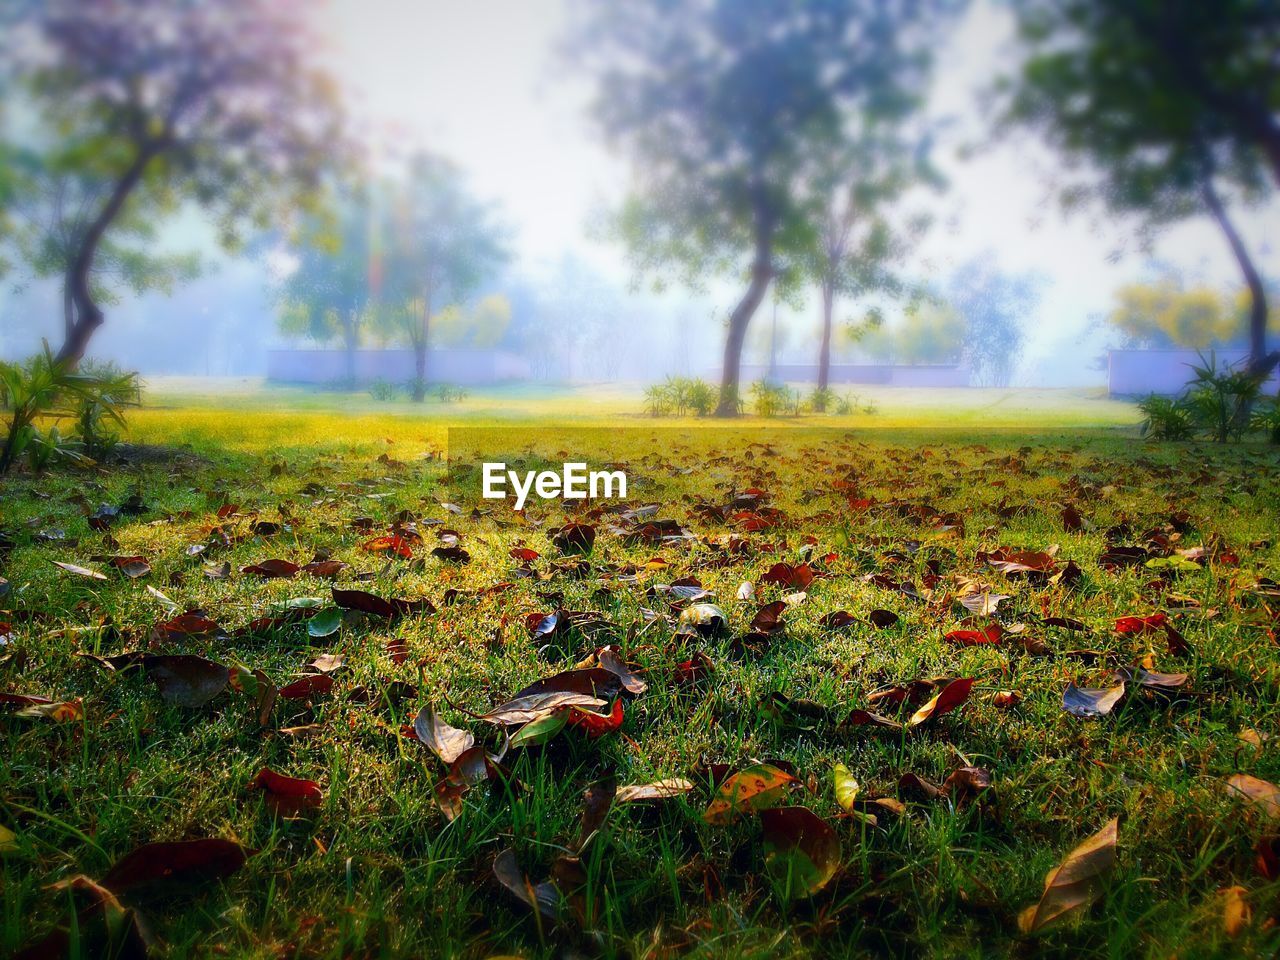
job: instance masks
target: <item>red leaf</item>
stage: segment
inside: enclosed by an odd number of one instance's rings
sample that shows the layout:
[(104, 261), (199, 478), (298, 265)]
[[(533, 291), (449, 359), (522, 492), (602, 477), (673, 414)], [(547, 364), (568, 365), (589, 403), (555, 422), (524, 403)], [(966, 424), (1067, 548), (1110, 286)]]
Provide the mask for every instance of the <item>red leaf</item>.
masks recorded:
[(564, 707), (567, 717), (567, 725), (581, 728), (591, 737), (597, 737), (605, 733), (614, 731), (620, 728), (624, 719), (622, 700), (618, 699), (614, 701), (611, 712), (606, 715), (599, 714), (577, 707)]
[(246, 566), (241, 568), (241, 573), (256, 575), (266, 578), (279, 578), (288, 579), (294, 577), (301, 568), (297, 565), (289, 561), (278, 559), (268, 559), (260, 563)]
[(815, 573), (807, 563), (796, 566), (780, 562), (773, 565), (760, 579), (760, 583), (771, 583), (790, 588), (801, 590), (806, 589), (813, 581)]
[(959, 678), (948, 683), (939, 694), (915, 712), (908, 723), (909, 726), (915, 726), (954, 710), (967, 700), (974, 682), (974, 678)]
[(319, 786), (315, 781), (285, 776), (264, 767), (248, 785), (249, 790), (261, 789), (265, 791), (265, 799), (268, 805), (277, 812), (288, 816), (318, 809), (323, 800), (323, 794)]
[(330, 692), (334, 682), (332, 677), (328, 675), (309, 675), (291, 683), (279, 689), (278, 696), (285, 699), (303, 699)]
[(362, 549), (372, 552), (380, 552), (391, 553), (407, 559), (412, 557), (412, 546), (408, 540), (398, 535), (387, 535), (370, 539), (362, 544)]
[(1167, 615), (1163, 613), (1157, 613), (1146, 617), (1134, 616), (1128, 616), (1117, 618), (1115, 625), (1115, 632), (1122, 634), (1140, 635), (1165, 629), (1168, 619)]
[(102, 880), (102, 884), (118, 895), (158, 882), (213, 881), (230, 875), (241, 869), (250, 851), (233, 841), (215, 838), (204, 838), (186, 841), (149, 843), (141, 846), (115, 863)]
[(993, 622), (982, 630), (958, 630), (947, 633), (944, 638), (950, 642), (962, 646), (993, 645), (998, 644), (1003, 632), (999, 623)]

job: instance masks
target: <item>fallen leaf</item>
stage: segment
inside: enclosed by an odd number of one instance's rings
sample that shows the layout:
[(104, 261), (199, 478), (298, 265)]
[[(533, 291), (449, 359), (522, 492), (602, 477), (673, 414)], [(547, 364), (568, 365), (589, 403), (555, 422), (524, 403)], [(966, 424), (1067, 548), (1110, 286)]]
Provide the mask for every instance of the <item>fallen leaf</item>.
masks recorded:
[(1219, 895), (1222, 900), (1222, 909), (1223, 929), (1226, 936), (1231, 939), (1235, 939), (1250, 925), (1252, 918), (1252, 910), (1246, 899), (1247, 891), (1243, 886), (1235, 885), (1220, 890)]
[(156, 684), (163, 699), (173, 705), (193, 709), (205, 705), (225, 689), (229, 683), (230, 673), (226, 666), (194, 655), (149, 655), (143, 659), (143, 667), (147, 674)]
[(799, 782), (797, 778), (771, 765), (760, 763), (746, 768), (728, 777), (719, 787), (713, 799), (702, 816), (707, 823), (726, 826), (744, 812), (750, 812), (773, 805), (785, 795), (791, 785)]
[(343, 611), (337, 607), (330, 607), (321, 610), (307, 620), (307, 631), (309, 636), (318, 639), (330, 636), (338, 632), (343, 622)]
[(1246, 774), (1235, 774), (1227, 780), (1228, 791), (1243, 798), (1252, 806), (1258, 809), (1265, 818), (1272, 820), (1280, 820), (1280, 786), (1265, 780)]
[(205, 838), (184, 841), (147, 843), (139, 847), (117, 862), (102, 879), (102, 884), (119, 895), (145, 888), (158, 883), (201, 883), (224, 878), (238, 871), (245, 863), (250, 851), (234, 841), (216, 838)]
[(80, 566), (74, 564), (56, 561), (50, 561), (56, 566), (68, 573), (87, 579), (101, 581), (106, 581), (108, 578), (104, 575), (96, 571)]
[(1118, 819), (1112, 819), (1098, 832), (1071, 850), (1063, 861), (1046, 875), (1042, 896), (1039, 902), (1025, 909), (1018, 917), (1019, 926), (1024, 935), (1037, 933), (1053, 922), (1094, 902), (1101, 894), (1105, 883), (1116, 863), (1116, 852)]
[(242, 574), (255, 575), (270, 579), (288, 579), (294, 577), (301, 569), (297, 564), (281, 559), (269, 559), (258, 563), (245, 566), (240, 569)]
[(330, 675), (318, 674), (303, 677), (278, 689), (278, 696), (283, 699), (305, 699), (320, 695), (329, 693), (333, 686), (334, 680)]
[(646, 801), (664, 800), (687, 794), (695, 787), (692, 781), (680, 778), (660, 780), (645, 784), (624, 785), (618, 788), (614, 802), (618, 804)]
[(906, 726), (913, 727), (954, 710), (966, 701), (974, 683), (974, 678), (959, 678), (949, 682), (939, 693), (915, 712)]
[(830, 825), (806, 808), (793, 806), (763, 809), (760, 814), (766, 851), (766, 865), (777, 881), (783, 885), (784, 895), (794, 897), (814, 894), (823, 889), (835, 875), (841, 863), (841, 848), (839, 837)]
[(273, 811), (282, 816), (297, 816), (314, 811), (320, 807), (323, 801), (323, 794), (319, 786), (315, 781), (284, 776), (264, 767), (248, 785), (246, 789), (255, 790), (260, 789), (264, 791), (265, 802)]
[(1113, 687), (1103, 688), (1081, 688), (1073, 682), (1069, 683), (1063, 694), (1062, 707), (1067, 712), (1079, 717), (1090, 718), (1108, 715), (1125, 694), (1126, 686), (1123, 681)]
[(994, 622), (981, 630), (971, 630), (967, 629), (948, 632), (943, 638), (949, 642), (961, 646), (994, 645), (999, 644), (1003, 631), (999, 623)]
[(837, 763), (833, 769), (833, 783), (836, 802), (841, 808), (847, 812), (851, 811), (859, 792), (860, 786), (847, 766), (842, 763)]
[(470, 732), (453, 727), (441, 720), (431, 705), (427, 704), (422, 707), (415, 719), (413, 727), (419, 741), (428, 747), (446, 764), (453, 764), (464, 752), (475, 746), (475, 738)]

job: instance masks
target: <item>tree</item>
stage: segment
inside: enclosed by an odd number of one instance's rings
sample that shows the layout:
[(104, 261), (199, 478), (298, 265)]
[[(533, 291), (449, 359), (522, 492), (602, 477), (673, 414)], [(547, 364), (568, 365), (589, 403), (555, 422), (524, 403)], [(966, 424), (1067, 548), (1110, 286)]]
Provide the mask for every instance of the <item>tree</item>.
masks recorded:
[(880, 123), (864, 121), (844, 150), (830, 152), (820, 162), (815, 201), (821, 214), (818, 243), (805, 260), (806, 272), (817, 280), (821, 301), (821, 329), (817, 383), (820, 397), (829, 385), (833, 319), (838, 296), (858, 297), (877, 292), (892, 295), (902, 294), (906, 286), (890, 267), (904, 255), (911, 241), (925, 228), (928, 219), (916, 216), (900, 226), (891, 219), (889, 208), (914, 184), (926, 182), (938, 185), (942, 181), (927, 163), (924, 140), (912, 144), (903, 134), (898, 123)]
[(1280, 351), (1266, 352), (1267, 303), (1263, 282), (1230, 218), (1222, 190), (1225, 185), (1241, 202), (1254, 202), (1266, 194), (1269, 177), (1280, 183), (1280, 28), (1280, 5), (1267, 0), (1021, 0), (1016, 4), (1022, 37), (1030, 53), (1013, 87), (1008, 118), (1043, 130), (1073, 163), (1090, 168), (1096, 175), (1092, 183), (1073, 185), (1066, 195), (1074, 199), (1098, 195), (1113, 212), (1138, 212), (1150, 227), (1198, 213), (1210, 213), (1224, 234), (1252, 295), (1249, 323), (1251, 373), (1263, 376), (1280, 361)]
[(322, 344), (340, 338), (345, 352), (346, 381), (353, 386), (356, 380), (355, 357), (362, 325), (368, 320), (380, 279), (375, 240), (379, 227), (368, 187), (363, 184), (334, 191), (327, 197), (323, 209), (303, 218), (289, 248), (298, 263), (276, 291), (281, 307), (277, 325), (283, 333), (307, 337)]
[[(7, 207), (6, 246), (34, 278), (59, 278), (62, 282), (63, 330), (64, 342), (74, 337), (78, 313), (72, 297), (71, 270), (96, 210), (100, 209), (112, 187), (112, 181), (98, 170), (92, 158), (61, 159), (43, 156), (31, 150), (15, 149), (9, 161), (14, 183), (18, 186)], [(152, 290), (171, 294), (176, 284), (196, 278), (203, 267), (196, 253), (185, 254), (158, 252), (160, 218), (156, 212), (171, 212), (173, 197), (153, 196), (145, 203), (134, 203), (121, 212), (110, 234), (100, 241), (89, 283), (94, 300), (102, 307), (119, 303), (121, 286), (138, 295)]]
[(472, 306), (457, 304), (451, 305), (438, 313), (435, 320), (436, 342), (445, 346), (456, 347), (491, 348), (500, 343), (510, 324), (512, 312), (510, 301), (503, 295), (494, 293), (483, 297)]
[(414, 401), (421, 402), (425, 397), (428, 373), (427, 358), (432, 320), (438, 311), (465, 304), (483, 284), (491, 280), (508, 260), (501, 229), (488, 206), (469, 195), (459, 169), (443, 158), (422, 152), (411, 158), (403, 181), (387, 184), (388, 236), (383, 293), (374, 317), (383, 333), (410, 345), (415, 357)]
[(994, 255), (988, 254), (962, 265), (952, 276), (947, 284), (947, 300), (961, 318), (964, 326), (965, 352), (975, 383), (986, 386), (1007, 386), (1023, 352), (1026, 322), (1039, 301), (1040, 279), (1033, 274), (1004, 274), (994, 266)]
[(963, 354), (965, 333), (963, 317), (950, 305), (935, 296), (914, 301), (907, 307), (898, 323), (890, 325), (876, 325), (858, 332), (859, 343), (870, 356), (886, 361), (907, 364), (945, 364), (958, 362)]
[[(1124, 344), (1141, 347), (1184, 347), (1202, 350), (1240, 340), (1241, 318), (1248, 314), (1252, 299), (1247, 290), (1235, 297), (1228, 297), (1218, 290), (1204, 285), (1186, 286), (1177, 276), (1164, 276), (1153, 282), (1130, 284), (1119, 288), (1114, 295), (1115, 305), (1106, 318), (1109, 324), (1122, 334)], [(1272, 310), (1271, 327), (1277, 327), (1276, 311)]]
[(235, 246), (243, 223), (266, 225), (271, 202), (284, 192), (300, 202), (318, 182), (318, 175), (342, 150), (329, 81), (310, 64), (315, 44), (303, 28), (304, 5), (290, 0), (221, 0), (216, 5), (187, 0), (122, 0), (88, 3), (77, 0), (51, 0), (43, 4), (23, 4), (9, 35), (15, 41), (5, 53), (18, 84), (42, 124), (41, 160), (52, 170), (87, 170), (104, 186), (87, 207), (81, 226), (71, 233), (65, 277), (71, 324), (57, 359), (77, 363), (104, 317), (99, 278), (103, 253), (130, 218), (153, 218), (189, 200), (215, 215), (223, 242)]
[(799, 259), (816, 246), (817, 216), (802, 188), (826, 150), (840, 149), (849, 117), (904, 115), (917, 105), (927, 72), (925, 11), (936, 6), (924, 0), (817, 0), (807, 3), (772, 0), (588, 0), (575, 45), (599, 81), (595, 116), (606, 136), (627, 148), (635, 171), (635, 188), (616, 216), (616, 226), (642, 272), (677, 267), (693, 286), (715, 273), (746, 278), (746, 287), (728, 319), (718, 416), (736, 415), (741, 353), (748, 326), (783, 263)]

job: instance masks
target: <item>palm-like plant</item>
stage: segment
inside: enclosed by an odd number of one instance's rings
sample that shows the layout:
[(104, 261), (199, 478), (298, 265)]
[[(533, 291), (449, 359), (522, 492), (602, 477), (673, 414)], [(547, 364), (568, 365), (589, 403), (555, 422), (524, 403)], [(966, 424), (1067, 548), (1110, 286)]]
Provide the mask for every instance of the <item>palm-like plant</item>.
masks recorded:
[(123, 425), (122, 407), (137, 402), (138, 389), (136, 375), (119, 373), (96, 375), (76, 372), (72, 365), (56, 359), (46, 343), (40, 353), (25, 364), (0, 364), (0, 392), (9, 411), (9, 418), (3, 446), (0, 450), (0, 475), (9, 472), (16, 461), (25, 454), (38, 464), (46, 463), (56, 453), (75, 459), (84, 459), (81, 455), (65, 447), (55, 427), (47, 435), (41, 432), (38, 422), (41, 418), (59, 419), (75, 417), (82, 430), (89, 428), (85, 438), (90, 445), (104, 434), (102, 428), (108, 421)]

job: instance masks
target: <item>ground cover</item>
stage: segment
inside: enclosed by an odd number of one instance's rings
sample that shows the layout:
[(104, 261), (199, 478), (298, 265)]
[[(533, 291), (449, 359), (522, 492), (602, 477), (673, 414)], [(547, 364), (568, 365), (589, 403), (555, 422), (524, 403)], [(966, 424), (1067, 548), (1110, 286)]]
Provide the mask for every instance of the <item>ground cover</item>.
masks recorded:
[(134, 417), (126, 462), (101, 473), (50, 472), (4, 480), (0, 734), (0, 944), (7, 953), (68, 928), (71, 941), (93, 950), (111, 916), (116, 945), (136, 949), (135, 913), (145, 918), (159, 956), (606, 956), (986, 955), (1204, 956), (1275, 951), (1280, 497), (1276, 453), (1260, 445), (1146, 444), (1124, 427), (1132, 412), (1086, 398), (982, 429), (979, 403), (963, 429), (936, 428), (938, 409), (882, 401), (880, 414), (728, 428), (692, 421), (669, 427), (622, 411), (573, 416), (633, 478), (625, 504), (533, 501), (522, 516), (478, 496), (474, 477), (448, 473), (448, 426), (503, 426), (507, 455), (567, 457), (565, 411), (581, 411), (581, 397), (528, 398), (524, 417), (496, 416), (500, 402), (412, 410), (336, 409), (307, 394), (264, 411), (255, 387), (248, 401), (156, 394)]

